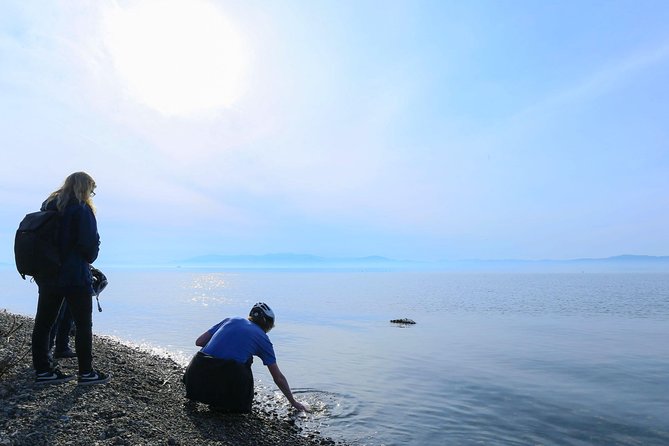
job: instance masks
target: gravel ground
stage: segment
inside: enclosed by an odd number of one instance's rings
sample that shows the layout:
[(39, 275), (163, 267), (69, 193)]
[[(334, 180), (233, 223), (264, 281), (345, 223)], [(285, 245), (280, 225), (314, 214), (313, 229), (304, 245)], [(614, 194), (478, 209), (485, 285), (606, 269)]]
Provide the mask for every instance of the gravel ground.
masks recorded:
[[(77, 386), (76, 380), (57, 385), (35, 386), (30, 351), (30, 340), (33, 324), (33, 319), (0, 311), (0, 445), (259, 445), (290, 445), (301, 446), (342, 444), (313, 434), (305, 434), (295, 425), (294, 414), (281, 417), (264, 402), (254, 402), (253, 413), (246, 415), (223, 415), (210, 412), (206, 406), (186, 400), (184, 387), (181, 381), (184, 369), (172, 360), (152, 355), (105, 338), (93, 336), (94, 367), (113, 374), (112, 381), (105, 385)], [(58, 365), (66, 373), (76, 373), (76, 359), (62, 359)]]

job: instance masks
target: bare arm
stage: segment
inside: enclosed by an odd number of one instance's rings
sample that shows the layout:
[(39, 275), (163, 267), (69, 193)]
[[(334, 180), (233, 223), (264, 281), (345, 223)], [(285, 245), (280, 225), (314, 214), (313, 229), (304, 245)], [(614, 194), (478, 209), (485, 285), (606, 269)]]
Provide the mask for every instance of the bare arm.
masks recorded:
[(289, 385), (287, 380), (283, 374), (278, 367), (277, 363), (267, 366), (270, 372), (275, 383), (286, 397), (291, 404), (294, 408), (300, 411), (306, 411), (305, 406), (295, 400), (293, 396)]
[(195, 343), (196, 346), (203, 347), (208, 343), (212, 336), (212, 334), (211, 334), (207, 331), (198, 337)]

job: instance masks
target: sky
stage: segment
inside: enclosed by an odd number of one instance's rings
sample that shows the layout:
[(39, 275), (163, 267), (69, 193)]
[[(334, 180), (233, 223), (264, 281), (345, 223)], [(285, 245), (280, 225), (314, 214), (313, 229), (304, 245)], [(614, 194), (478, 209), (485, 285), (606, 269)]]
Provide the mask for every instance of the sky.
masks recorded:
[(21, 217), (33, 210), (74, 171), (86, 171), (97, 180), (96, 213), (102, 242), (99, 262), (110, 264), (161, 263), (203, 255), (294, 253), (331, 257), (382, 256), (408, 260), (515, 259), (565, 259), (626, 254), (669, 255), (669, 5), (666, 1), (482, 1), (353, 1), (61, 0), (4, 0), (0, 5), (0, 262), (13, 263), (13, 237)]

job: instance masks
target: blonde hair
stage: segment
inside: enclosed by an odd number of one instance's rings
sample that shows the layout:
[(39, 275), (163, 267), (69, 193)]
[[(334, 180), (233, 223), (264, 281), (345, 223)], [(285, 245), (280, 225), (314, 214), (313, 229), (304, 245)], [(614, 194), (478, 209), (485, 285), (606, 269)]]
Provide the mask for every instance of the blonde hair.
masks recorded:
[(68, 176), (61, 187), (57, 190), (50, 194), (46, 201), (47, 203), (57, 199), (56, 206), (61, 213), (73, 197), (77, 199), (79, 203), (86, 204), (95, 212), (95, 208), (93, 204), (92, 198), (96, 184), (91, 176), (84, 172), (75, 172)]

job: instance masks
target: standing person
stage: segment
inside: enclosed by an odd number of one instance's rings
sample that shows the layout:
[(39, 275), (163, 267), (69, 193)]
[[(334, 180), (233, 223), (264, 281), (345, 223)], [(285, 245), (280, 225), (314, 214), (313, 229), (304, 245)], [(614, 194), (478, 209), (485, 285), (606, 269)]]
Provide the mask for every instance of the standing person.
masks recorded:
[(111, 379), (111, 375), (94, 370), (92, 366), (92, 277), (90, 265), (97, 258), (99, 250), (99, 237), (92, 198), (95, 194), (96, 183), (86, 172), (76, 172), (67, 177), (63, 185), (46, 199), (42, 206), (42, 210), (57, 210), (59, 214), (59, 231), (58, 243), (61, 266), (56, 276), (35, 276), (39, 291), (39, 296), (34, 328), (32, 336), (32, 357), (36, 375), (36, 384), (59, 383), (71, 380), (76, 377), (63, 373), (49, 361), (49, 335), (60, 310), (62, 302), (66, 301), (76, 327), (75, 348), (78, 360), (78, 383), (82, 385), (106, 383)]
[(248, 318), (236, 317), (226, 318), (199, 336), (195, 344), (202, 348), (192, 359), (184, 376), (186, 386), (187, 398), (207, 404), (214, 410), (239, 413), (250, 413), (254, 392), (254, 385), (251, 367), (254, 355), (259, 357), (268, 368), (274, 381), (293, 407), (300, 411), (305, 411), (306, 407), (294, 399), (287, 380), (278, 367), (272, 343), (266, 334), (274, 327), (275, 315), (266, 303), (257, 303), (252, 308)]

